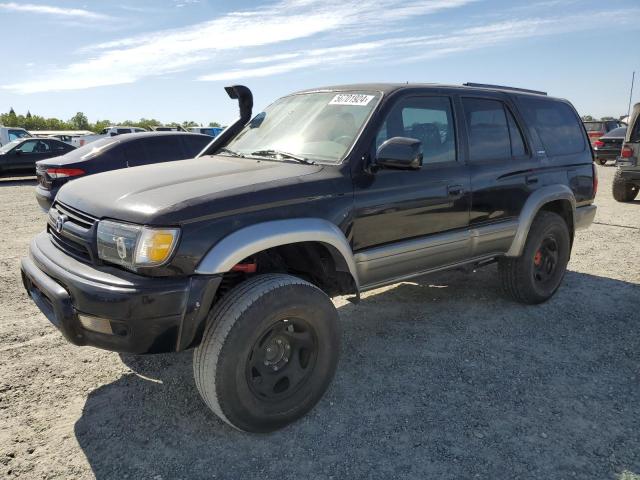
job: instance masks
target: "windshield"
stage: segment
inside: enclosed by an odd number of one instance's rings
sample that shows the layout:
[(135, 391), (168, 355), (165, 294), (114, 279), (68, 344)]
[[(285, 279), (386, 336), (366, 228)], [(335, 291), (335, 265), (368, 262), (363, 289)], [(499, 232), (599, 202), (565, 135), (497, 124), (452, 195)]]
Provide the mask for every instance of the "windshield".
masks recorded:
[(8, 143), (1, 147), (0, 148), (0, 154), (3, 154), (8, 152), (21, 142), (20, 140), (15, 140)]
[(585, 127), (588, 132), (595, 132), (602, 131), (604, 130), (604, 126), (602, 122), (587, 122), (586, 124), (585, 122)]
[(326, 163), (339, 163), (352, 145), (380, 98), (380, 94), (375, 92), (316, 92), (289, 96), (279, 99), (253, 118), (235, 138), (226, 146), (226, 150), (242, 155), (264, 156), (269, 152), (277, 152)]

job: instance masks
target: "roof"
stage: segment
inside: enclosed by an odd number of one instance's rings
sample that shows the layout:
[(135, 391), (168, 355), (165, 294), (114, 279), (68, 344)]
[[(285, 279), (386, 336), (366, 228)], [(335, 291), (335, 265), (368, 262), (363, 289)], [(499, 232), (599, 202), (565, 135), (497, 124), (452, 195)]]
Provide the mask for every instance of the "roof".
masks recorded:
[(378, 91), (386, 95), (402, 89), (440, 89), (455, 90), (463, 92), (483, 90), (522, 95), (529, 95), (537, 97), (544, 96), (544, 92), (537, 92), (533, 90), (519, 89), (515, 87), (484, 85), (479, 84), (467, 85), (457, 85), (433, 83), (361, 83), (357, 84), (349, 84), (328, 86), (303, 90), (295, 93), (306, 93), (324, 91)]

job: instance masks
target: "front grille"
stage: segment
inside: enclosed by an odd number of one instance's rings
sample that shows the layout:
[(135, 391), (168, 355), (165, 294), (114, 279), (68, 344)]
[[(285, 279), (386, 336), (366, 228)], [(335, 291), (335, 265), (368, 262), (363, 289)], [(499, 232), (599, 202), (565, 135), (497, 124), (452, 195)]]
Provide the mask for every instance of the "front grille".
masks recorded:
[[(82, 261), (89, 262), (93, 262), (98, 258), (95, 250), (95, 226), (97, 219), (83, 212), (56, 201), (50, 209), (47, 230), (50, 236), (52, 243), (59, 249), (71, 256)], [(65, 218), (61, 231), (58, 229), (57, 220), (63, 214)]]
[(59, 214), (66, 215), (70, 221), (86, 229), (90, 229), (94, 224), (97, 220), (96, 218), (59, 202), (54, 202), (53, 208), (57, 210)]

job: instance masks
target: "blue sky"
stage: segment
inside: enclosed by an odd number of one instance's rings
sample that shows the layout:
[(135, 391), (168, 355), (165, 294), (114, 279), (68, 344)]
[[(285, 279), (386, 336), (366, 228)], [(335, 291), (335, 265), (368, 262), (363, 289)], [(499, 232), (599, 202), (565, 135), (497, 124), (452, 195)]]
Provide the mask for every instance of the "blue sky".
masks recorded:
[[(541, 90), (571, 100), (581, 114), (618, 116), (626, 112), (632, 70), (640, 71), (640, 5), (637, 0), (540, 0), (518, 1), (480, 0), (272, 0), (262, 1), (152, 0), (71, 1), (63, 0), (0, 2), (0, 28), (4, 45), (0, 75), (0, 111), (14, 110), (67, 119), (80, 110), (91, 119), (134, 120), (143, 117), (165, 121), (232, 122), (238, 110), (222, 90), (223, 85), (242, 82), (253, 90), (257, 110), (289, 92), (310, 87), (357, 82), (432, 82), (458, 84), (468, 81), (518, 86)], [(640, 78), (633, 98), (640, 102)]]

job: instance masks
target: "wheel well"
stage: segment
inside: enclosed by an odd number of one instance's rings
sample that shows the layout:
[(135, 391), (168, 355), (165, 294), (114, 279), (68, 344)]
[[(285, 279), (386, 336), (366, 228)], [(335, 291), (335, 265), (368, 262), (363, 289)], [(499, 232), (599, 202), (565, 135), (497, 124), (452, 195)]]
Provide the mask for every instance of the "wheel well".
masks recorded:
[(219, 291), (222, 296), (234, 286), (255, 274), (276, 273), (285, 273), (303, 278), (317, 286), (330, 296), (357, 293), (356, 282), (349, 270), (347, 263), (341, 254), (333, 246), (320, 242), (302, 242), (282, 245), (258, 252), (243, 260), (240, 264), (255, 264), (255, 272), (247, 273), (233, 270), (225, 273)]
[(573, 244), (574, 234), (575, 229), (574, 226), (573, 210), (571, 202), (567, 200), (556, 200), (545, 204), (539, 209), (542, 210), (552, 212), (557, 214), (561, 216), (565, 221), (569, 230), (571, 242), (571, 246)]

